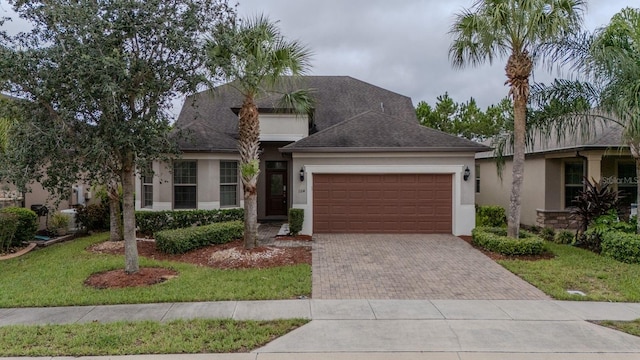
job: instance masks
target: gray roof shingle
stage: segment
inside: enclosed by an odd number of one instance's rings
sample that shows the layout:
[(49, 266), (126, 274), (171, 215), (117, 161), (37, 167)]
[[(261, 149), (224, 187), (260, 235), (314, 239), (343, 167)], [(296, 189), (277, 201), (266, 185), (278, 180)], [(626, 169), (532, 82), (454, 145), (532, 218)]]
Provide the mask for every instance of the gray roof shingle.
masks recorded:
[[(345, 143), (361, 149), (375, 147), (392, 148), (407, 147), (417, 149), (450, 149), (447, 151), (457, 151), (461, 148), (477, 151), (485, 148), (475, 143), (419, 126), (411, 98), (347, 76), (304, 76), (292, 86), (290, 82), (278, 90), (287, 91), (302, 89), (309, 89), (315, 102), (313, 114), (314, 130), (319, 136), (311, 136), (285, 148), (292, 149), (331, 147), (335, 146), (343, 148)], [(179, 140), (179, 148), (184, 151), (236, 151), (238, 117), (235, 112), (242, 104), (243, 98), (239, 91), (230, 83), (189, 96), (186, 100), (176, 123), (177, 128), (186, 130), (187, 138)], [(269, 94), (256, 100), (259, 110), (266, 112), (277, 108), (277, 96)], [(331, 128), (350, 119), (350, 121), (339, 128), (340, 134)], [(383, 128), (388, 130), (385, 132), (377, 132)], [(374, 122), (367, 126), (368, 121)]]
[(360, 152), (383, 151), (416, 151), (423, 152), (427, 151), (462, 152), (473, 152), (486, 151), (490, 148), (483, 145), (429, 128), (422, 126), (416, 122), (402, 120), (388, 114), (375, 111), (367, 111), (303, 139), (282, 148), (281, 152), (332, 152), (339, 151)]

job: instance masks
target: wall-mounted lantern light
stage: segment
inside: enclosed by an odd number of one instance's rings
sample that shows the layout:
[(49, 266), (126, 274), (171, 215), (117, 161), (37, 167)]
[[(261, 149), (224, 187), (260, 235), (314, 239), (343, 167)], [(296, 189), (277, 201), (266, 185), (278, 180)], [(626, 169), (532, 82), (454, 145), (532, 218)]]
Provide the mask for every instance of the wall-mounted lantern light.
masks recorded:
[(299, 174), (300, 180), (300, 181), (304, 181), (304, 177), (305, 173), (304, 171), (304, 167), (303, 166), (300, 170)]
[(464, 181), (468, 181), (469, 178), (471, 174), (470, 170), (468, 166), (466, 166), (464, 170), (463, 177)]

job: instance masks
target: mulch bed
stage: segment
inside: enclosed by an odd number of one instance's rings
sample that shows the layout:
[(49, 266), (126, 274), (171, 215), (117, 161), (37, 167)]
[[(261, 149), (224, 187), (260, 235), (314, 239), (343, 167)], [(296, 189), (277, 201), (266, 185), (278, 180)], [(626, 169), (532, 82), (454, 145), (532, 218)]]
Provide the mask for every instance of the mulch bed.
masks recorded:
[[(223, 245), (212, 245), (191, 251), (187, 253), (175, 255), (162, 253), (157, 250), (154, 241), (137, 241), (138, 255), (157, 260), (163, 260), (181, 262), (221, 269), (267, 268), (300, 264), (311, 264), (311, 249), (307, 247), (289, 247), (285, 248), (257, 247), (250, 250), (245, 250), (241, 239)], [(178, 275), (174, 270), (162, 268), (141, 268), (139, 273), (128, 275), (122, 269), (103, 273), (93, 274), (84, 284), (95, 287), (100, 289), (150, 285), (160, 283)], [(124, 242), (107, 242), (92, 245), (86, 250), (97, 253), (124, 255)]]
[(495, 261), (498, 260), (515, 260), (532, 261), (547, 260), (552, 259), (556, 256), (550, 252), (546, 252), (542, 254), (536, 255), (508, 256), (486, 250), (473, 244), (471, 236), (457, 236), (467, 242), (476, 249), (480, 251), (488, 257)]

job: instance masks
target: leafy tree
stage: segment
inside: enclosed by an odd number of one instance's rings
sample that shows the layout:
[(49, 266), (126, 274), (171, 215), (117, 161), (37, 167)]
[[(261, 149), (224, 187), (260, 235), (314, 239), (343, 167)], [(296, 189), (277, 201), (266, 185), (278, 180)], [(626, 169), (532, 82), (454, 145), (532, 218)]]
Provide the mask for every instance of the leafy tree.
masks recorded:
[(451, 29), (454, 39), (449, 50), (449, 55), (454, 67), (459, 68), (469, 65), (477, 66), (486, 62), (492, 63), (497, 58), (508, 57), (505, 70), (509, 87), (509, 95), (512, 99), (514, 108), (513, 153), (513, 177), (508, 218), (508, 236), (518, 239), (521, 204), (521, 188), (523, 183), (526, 127), (526, 117), (527, 105), (530, 92), (529, 81), (534, 65), (534, 55), (544, 55), (549, 49), (542, 46), (579, 30), (582, 22), (583, 9), (586, 5), (584, 0), (477, 0), (472, 7), (457, 14)]
[(226, 0), (83, 0), (73, 1), (15, 0), (10, 2), (16, 12), (33, 26), (32, 31), (2, 38), (0, 57), (0, 78), (7, 80), (7, 89), (15, 96), (29, 100), (21, 103), (21, 111), (28, 120), (12, 138), (16, 145), (10, 157), (23, 169), (29, 169), (29, 177), (36, 180), (46, 178), (43, 184), (49, 188), (67, 192), (69, 183), (79, 179), (112, 187), (120, 183), (123, 193), (123, 216), (125, 248), (125, 271), (132, 274), (139, 270), (135, 233), (134, 202), (134, 178), (137, 165), (164, 158), (176, 149), (169, 137), (171, 100), (179, 94), (194, 91), (207, 75), (202, 66), (205, 60), (202, 48), (204, 41), (203, 34), (234, 16), (234, 9), (228, 6)]
[[(259, 172), (259, 139), (260, 133), (258, 108), (255, 101), (260, 96), (277, 93), (284, 81), (291, 78), (284, 76), (296, 76), (304, 74), (309, 67), (310, 51), (298, 42), (285, 39), (281, 34), (276, 24), (263, 16), (259, 16), (254, 19), (247, 19), (234, 25), (232, 31), (219, 27), (213, 32), (208, 45), (211, 72), (217, 69), (219, 75), (245, 97), (239, 113), (239, 131), (238, 148), (240, 155), (241, 178), (243, 186), (245, 214), (245, 225), (244, 240), (245, 248), (253, 248), (257, 242), (257, 183)], [(308, 113), (312, 100), (306, 90), (283, 94), (281, 109), (290, 109), (293, 113)]]
[(503, 99), (498, 105), (491, 105), (484, 112), (478, 107), (476, 102), (472, 97), (467, 103), (455, 103), (446, 92), (445, 94), (437, 97), (437, 102), (433, 108), (425, 102), (421, 101), (416, 108), (416, 113), (422, 125), (458, 136), (477, 141), (483, 141), (505, 131), (512, 122), (512, 106), (511, 101), (507, 98)]
[[(636, 173), (640, 175), (640, 46), (640, 9), (626, 8), (613, 16), (609, 24), (593, 32), (580, 34), (553, 45), (556, 50), (553, 54), (552, 60), (570, 68), (575, 73), (571, 80), (562, 79), (556, 80), (551, 85), (540, 84), (535, 87), (534, 92), (535, 98), (542, 107), (539, 112), (540, 121), (537, 127), (546, 133), (554, 131), (558, 137), (571, 136), (586, 136), (593, 132), (602, 122), (621, 126), (623, 130), (623, 141), (628, 145), (636, 163)], [(640, 190), (635, 201), (640, 203)], [(640, 234), (640, 221), (636, 230)]]

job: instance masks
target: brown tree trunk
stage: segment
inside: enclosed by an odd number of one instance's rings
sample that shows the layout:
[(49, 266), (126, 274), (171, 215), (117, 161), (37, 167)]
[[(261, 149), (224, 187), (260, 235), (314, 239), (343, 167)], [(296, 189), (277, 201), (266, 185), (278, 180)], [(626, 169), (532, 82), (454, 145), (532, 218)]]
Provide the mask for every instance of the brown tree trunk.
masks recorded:
[(524, 172), (525, 150), (526, 145), (525, 141), (526, 131), (526, 100), (517, 98), (514, 102), (514, 146), (512, 177), (512, 183), (509, 209), (507, 234), (509, 237), (518, 238), (521, 212), (521, 194), (524, 177)]
[(257, 230), (258, 226), (257, 217), (257, 181), (259, 173), (259, 137), (260, 133), (258, 109), (252, 97), (246, 96), (239, 114), (239, 143), (238, 147), (240, 154), (241, 180), (242, 178), (244, 197), (244, 218), (245, 222), (244, 243), (246, 249), (251, 249), (257, 245)]
[(524, 167), (526, 144), (526, 119), (527, 103), (529, 95), (529, 84), (528, 79), (531, 73), (533, 66), (533, 62), (526, 49), (522, 51), (512, 53), (505, 68), (507, 79), (506, 83), (510, 85), (509, 95), (513, 98), (514, 104), (513, 162), (512, 177), (512, 184), (509, 208), (507, 236), (514, 238), (519, 238), (519, 232), (521, 209), (521, 194), (524, 177)]
[(108, 189), (109, 204), (110, 216), (110, 241), (119, 241), (123, 240), (123, 231), (122, 214), (120, 206), (120, 200), (118, 192), (117, 186), (111, 185)]
[(125, 250), (125, 273), (132, 274), (139, 271), (139, 264), (135, 230), (134, 195), (134, 160), (132, 154), (128, 154), (123, 164), (123, 168), (121, 178), (123, 190), (123, 215)]

